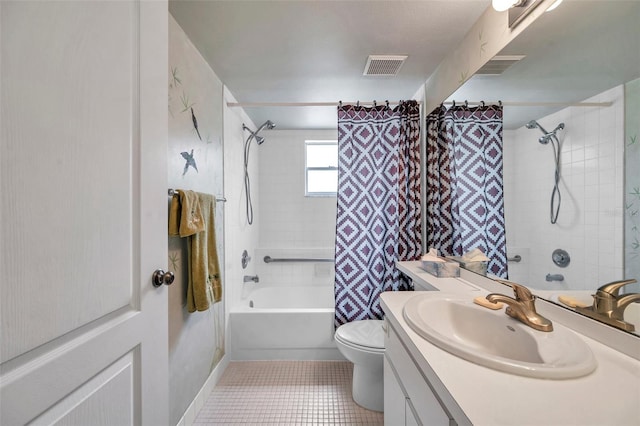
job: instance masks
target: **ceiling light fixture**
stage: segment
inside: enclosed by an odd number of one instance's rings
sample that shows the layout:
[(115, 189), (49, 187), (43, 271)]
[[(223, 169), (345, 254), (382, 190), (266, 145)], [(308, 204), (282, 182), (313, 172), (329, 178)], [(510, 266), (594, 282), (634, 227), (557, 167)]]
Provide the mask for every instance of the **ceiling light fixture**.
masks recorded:
[(548, 8), (547, 8), (546, 12), (549, 12), (553, 10), (559, 6), (562, 2), (564, 0), (557, 0)]
[[(492, 6), (497, 12), (502, 12), (515, 7), (522, 7), (527, 6), (528, 0), (492, 0)], [(551, 11), (558, 7), (562, 2), (564, 0), (557, 0), (547, 8), (547, 12)]]
[(513, 7), (522, 6), (528, 1), (526, 0), (492, 0), (492, 5), (495, 10), (499, 12), (505, 11)]

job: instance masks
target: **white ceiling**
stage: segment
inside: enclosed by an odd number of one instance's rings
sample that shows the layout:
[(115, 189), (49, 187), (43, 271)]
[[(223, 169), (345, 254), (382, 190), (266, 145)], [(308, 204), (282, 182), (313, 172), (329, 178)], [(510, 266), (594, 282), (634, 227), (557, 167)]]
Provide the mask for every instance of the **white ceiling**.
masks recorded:
[[(472, 25), (490, 4), (490, 0), (386, 1), (270, 1), (201, 1), (179, 0), (170, 2), (170, 12), (218, 76), (240, 102), (307, 102), (394, 101), (412, 98), (450, 50), (457, 46)], [(312, 129), (337, 128), (335, 107), (244, 108), (257, 126), (271, 118), (279, 129)], [(371, 77), (362, 75), (367, 59), (370, 54), (397, 54), (410, 56), (396, 77)]]
[[(351, 1), (309, 0), (287, 1), (260, 0), (210, 1), (170, 0), (170, 12), (217, 74), (240, 102), (313, 102), (390, 101), (412, 98), (450, 50), (457, 46), (472, 25), (490, 4), (490, 0), (386, 0)], [(526, 54), (526, 58), (499, 76), (475, 76), (451, 97), (457, 100), (568, 102), (580, 101), (621, 83), (640, 77), (640, 0), (567, 0), (555, 11), (542, 15), (500, 54)], [(257, 126), (271, 118), (279, 129), (336, 129), (336, 107), (259, 107), (244, 109)], [(397, 77), (369, 77), (361, 75), (370, 54), (401, 54), (410, 55)], [(516, 128), (531, 120), (551, 113), (560, 108), (505, 107), (505, 128)]]

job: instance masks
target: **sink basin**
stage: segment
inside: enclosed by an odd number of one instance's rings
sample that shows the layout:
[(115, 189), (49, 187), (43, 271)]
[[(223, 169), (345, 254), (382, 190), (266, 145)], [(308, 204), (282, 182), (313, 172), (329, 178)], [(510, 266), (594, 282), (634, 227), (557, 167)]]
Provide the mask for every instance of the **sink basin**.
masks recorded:
[(419, 335), (435, 345), (459, 357), (483, 366), (518, 375), (549, 379), (563, 379), (580, 377), (591, 373), (596, 367), (596, 361), (588, 345), (576, 333), (554, 322), (554, 331), (550, 332), (537, 331), (506, 315), (503, 309), (491, 310), (473, 303), (472, 298), (458, 295), (447, 295), (435, 292), (413, 297), (407, 302), (403, 311), (404, 318), (412, 329)]

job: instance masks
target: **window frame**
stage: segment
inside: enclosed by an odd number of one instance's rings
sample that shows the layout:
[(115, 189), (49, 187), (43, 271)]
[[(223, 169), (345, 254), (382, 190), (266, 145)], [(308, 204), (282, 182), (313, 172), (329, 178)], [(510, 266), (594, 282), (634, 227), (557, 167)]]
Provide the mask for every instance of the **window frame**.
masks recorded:
[(305, 140), (304, 156), (305, 170), (304, 168), (305, 182), (305, 197), (337, 197), (337, 190), (332, 192), (310, 192), (308, 187), (309, 181), (309, 171), (336, 171), (336, 178), (338, 171), (338, 166), (312, 167), (308, 167), (308, 153), (307, 146), (336, 146), (337, 149), (337, 140)]

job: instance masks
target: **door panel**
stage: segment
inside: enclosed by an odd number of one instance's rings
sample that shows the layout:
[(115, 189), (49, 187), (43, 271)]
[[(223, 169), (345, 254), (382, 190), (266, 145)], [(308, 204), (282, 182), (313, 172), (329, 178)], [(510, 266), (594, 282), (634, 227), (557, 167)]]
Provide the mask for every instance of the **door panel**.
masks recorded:
[(150, 276), (156, 268), (167, 268), (166, 138), (167, 130), (167, 3), (136, 1), (0, 2), (0, 68), (1, 100), (0, 183), (0, 270), (4, 272), (0, 290), (0, 319), (3, 325), (0, 340), (0, 424), (166, 424), (168, 412), (167, 288), (153, 288)]
[[(1, 287), (3, 338), (0, 360), (5, 361), (126, 305), (133, 305), (132, 298), (139, 289), (132, 263), (132, 255), (137, 249), (130, 218), (134, 214), (131, 195), (135, 183), (132, 178), (132, 150), (137, 148), (134, 122), (137, 118), (137, 70), (138, 41), (132, 25), (137, 18), (137, 6), (132, 2), (100, 3), (94, 2), (3, 3), (3, 61), (2, 76), (3, 122), (2, 192), (10, 197), (2, 213), (2, 270), (6, 277)], [(29, 319), (41, 319), (38, 327), (30, 327)], [(24, 25), (28, 20), (39, 24)], [(121, 21), (128, 25), (112, 25)]]
[(33, 421), (34, 424), (83, 425), (125, 425), (134, 423), (133, 415), (134, 411), (133, 401), (134, 389), (134, 370), (138, 367), (133, 364), (139, 362), (137, 353), (131, 352), (114, 363), (101, 372), (95, 377), (87, 382), (83, 386), (66, 397)]

